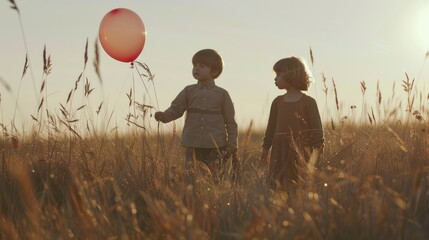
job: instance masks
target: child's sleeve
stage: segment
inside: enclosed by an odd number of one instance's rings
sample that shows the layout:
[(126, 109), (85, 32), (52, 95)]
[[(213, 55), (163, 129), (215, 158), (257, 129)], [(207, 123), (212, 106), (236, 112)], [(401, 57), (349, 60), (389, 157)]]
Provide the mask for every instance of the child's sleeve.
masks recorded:
[(238, 127), (235, 118), (235, 111), (233, 103), (229, 94), (226, 92), (224, 96), (223, 107), (222, 106), (226, 131), (228, 136), (228, 144), (232, 147), (238, 148)]
[(323, 145), (324, 141), (324, 138), (322, 124), (320, 114), (317, 105), (316, 101), (313, 98), (309, 103), (309, 118), (311, 134), (311, 141), (310, 143), (312, 148), (319, 148)]
[(166, 110), (165, 109), (164, 113), (167, 113), (168, 121), (166, 122), (169, 122), (175, 120), (179, 118), (183, 115), (187, 108), (187, 92), (185, 87), (176, 97), (172, 102), (170, 107)]
[(270, 149), (272, 144), (272, 141), (274, 136), (276, 124), (277, 116), (277, 107), (276, 102), (277, 98), (271, 103), (270, 113), (266, 129), (263, 139), (263, 142), (262, 147), (265, 149)]

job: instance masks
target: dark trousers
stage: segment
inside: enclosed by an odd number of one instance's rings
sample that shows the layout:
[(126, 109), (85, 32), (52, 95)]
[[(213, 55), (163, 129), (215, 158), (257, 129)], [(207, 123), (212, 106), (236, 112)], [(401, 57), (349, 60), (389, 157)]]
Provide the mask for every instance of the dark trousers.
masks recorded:
[(227, 151), (227, 147), (213, 148), (195, 148), (188, 147), (186, 150), (186, 156), (187, 170), (192, 169), (195, 171), (199, 169), (193, 169), (197, 164), (193, 161), (198, 161), (204, 163), (208, 168), (215, 183), (219, 182), (223, 176), (225, 166), (227, 161), (226, 157)]

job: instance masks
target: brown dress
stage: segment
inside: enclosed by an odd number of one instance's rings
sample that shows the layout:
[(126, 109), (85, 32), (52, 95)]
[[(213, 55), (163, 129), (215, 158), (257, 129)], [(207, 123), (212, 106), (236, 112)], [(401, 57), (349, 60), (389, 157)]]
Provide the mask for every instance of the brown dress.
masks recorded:
[(297, 102), (285, 102), (283, 95), (276, 98), (272, 103), (267, 127), (263, 141), (263, 148), (268, 149), (272, 148), (269, 168), (269, 172), (267, 181), (271, 188), (287, 190), (299, 183), (305, 178), (306, 172), (306, 164), (309, 159), (312, 148), (320, 148), (324, 141), (321, 120), (318, 108), (315, 100), (311, 97), (304, 94)]

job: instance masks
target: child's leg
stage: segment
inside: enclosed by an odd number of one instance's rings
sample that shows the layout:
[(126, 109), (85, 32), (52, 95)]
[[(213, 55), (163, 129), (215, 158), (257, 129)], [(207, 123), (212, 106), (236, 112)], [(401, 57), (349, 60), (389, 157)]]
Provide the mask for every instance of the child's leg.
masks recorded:
[(220, 148), (200, 148), (196, 151), (197, 153), (197, 159), (201, 161), (206, 164), (209, 168), (213, 177), (213, 179), (216, 184), (220, 182), (220, 181), (223, 177), (226, 161), (225, 156), (226, 150), (225, 146)]
[(194, 185), (195, 177), (195, 168), (196, 152), (195, 148), (189, 147), (188, 146), (185, 150), (185, 164), (184, 168), (185, 176), (185, 181), (186, 185), (190, 185), (188, 184)]

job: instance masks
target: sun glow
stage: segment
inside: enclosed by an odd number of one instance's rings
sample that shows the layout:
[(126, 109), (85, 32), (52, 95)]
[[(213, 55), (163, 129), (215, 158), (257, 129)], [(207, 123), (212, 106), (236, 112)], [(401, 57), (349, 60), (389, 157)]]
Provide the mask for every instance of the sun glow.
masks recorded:
[(427, 2), (426, 4), (419, 7), (416, 11), (414, 15), (413, 29), (414, 35), (416, 38), (416, 43), (421, 47), (425, 48), (425, 50), (429, 50), (429, 5)]

